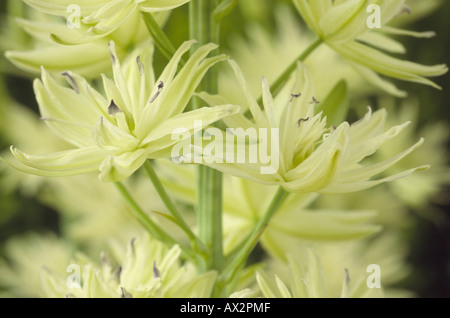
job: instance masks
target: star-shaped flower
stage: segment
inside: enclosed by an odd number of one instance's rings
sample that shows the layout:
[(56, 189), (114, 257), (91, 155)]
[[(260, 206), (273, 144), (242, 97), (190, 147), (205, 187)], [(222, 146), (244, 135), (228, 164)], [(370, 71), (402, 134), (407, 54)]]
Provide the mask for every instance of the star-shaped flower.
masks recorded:
[[(83, 32), (79, 32), (77, 28), (71, 29), (69, 28), (57, 30), (52, 35), (54, 39), (61, 43), (74, 44), (85, 43), (102, 37), (114, 31), (122, 25), (130, 20), (138, 22), (140, 18), (136, 15), (140, 12), (158, 12), (170, 10), (189, 2), (189, 0), (98, 0), (91, 1), (80, 0), (23, 0), (29, 5), (41, 11), (53, 15), (71, 18), (73, 14), (80, 14), (81, 23), (80, 28)], [(75, 8), (78, 10), (71, 10)]]
[(406, 81), (415, 82), (432, 86), (437, 88), (441, 88), (427, 78), (442, 75), (448, 71), (448, 67), (444, 64), (432, 66), (427, 66), (395, 58), (381, 51), (401, 53), (405, 50), (401, 44), (390, 38), (385, 34), (396, 34), (420, 37), (432, 37), (434, 32), (425, 32), (421, 33), (397, 29), (387, 26), (387, 23), (404, 10), (405, 0), (342, 0), (338, 1), (326, 0), (293, 0), (300, 14), (311, 29), (331, 48), (341, 56), (351, 65), (370, 83), (380, 87), (392, 94), (401, 97), (407, 95), (391, 83), (381, 78), (378, 74)]
[[(182, 55), (188, 51), (195, 41), (188, 41), (181, 46), (156, 81), (151, 64), (151, 50), (137, 50), (132, 53), (122, 67), (116, 55), (113, 42), (111, 42), (111, 58), (113, 66), (114, 81), (102, 75), (105, 96), (95, 90), (81, 77), (70, 72), (63, 72), (72, 89), (62, 86), (43, 69), (42, 80), (35, 80), (34, 87), (42, 118), (57, 135), (74, 145), (74, 149), (43, 155), (31, 155), (23, 153), (15, 147), (11, 147), (12, 154), (19, 160), (8, 160), (9, 165), (28, 173), (45, 176), (63, 176), (81, 174), (99, 170), (101, 181), (120, 181), (128, 177), (135, 171), (149, 158), (170, 157), (171, 148), (177, 141), (171, 140), (171, 132), (176, 129), (184, 129), (192, 134), (210, 124), (239, 111), (239, 106), (227, 105), (201, 108), (190, 112), (183, 112), (194, 91), (208, 69), (218, 62), (227, 58), (223, 55), (205, 58), (217, 45), (206, 44), (195, 51), (180, 71), (176, 75)], [(194, 125), (194, 121), (202, 121), (202, 126)]]
[[(409, 122), (384, 130), (387, 113), (384, 109), (373, 112), (369, 109), (365, 117), (351, 125), (347, 122), (343, 122), (336, 127), (327, 125), (327, 119), (322, 112), (317, 112), (316, 107), (319, 102), (315, 97), (311, 76), (306, 67), (299, 63), (297, 70), (297, 82), (290, 95), (280, 94), (273, 98), (267, 79), (262, 79), (263, 111), (253, 97), (238, 66), (234, 61), (230, 62), (247, 102), (247, 106), (255, 121), (250, 120), (239, 114), (225, 120), (231, 129), (240, 128), (253, 130), (257, 140), (250, 141), (246, 144), (245, 155), (239, 155), (243, 145), (235, 142), (233, 148), (228, 144), (224, 154), (205, 154), (203, 150), (207, 148), (197, 150), (197, 157), (202, 150), (205, 164), (227, 173), (240, 177), (248, 178), (266, 184), (282, 186), (287, 191), (300, 192), (345, 193), (369, 188), (378, 184), (403, 177), (417, 170), (426, 169), (426, 165), (397, 173), (383, 178), (373, 179), (378, 175), (399, 161), (423, 143), (423, 138), (412, 146), (390, 158), (370, 165), (362, 164), (363, 159), (372, 155), (387, 141), (395, 137), (408, 126)], [(204, 93), (200, 95), (212, 105), (221, 98)], [(249, 159), (256, 152), (260, 155), (253, 164)], [(236, 153), (241, 157), (231, 163), (223, 158), (234, 158)]]

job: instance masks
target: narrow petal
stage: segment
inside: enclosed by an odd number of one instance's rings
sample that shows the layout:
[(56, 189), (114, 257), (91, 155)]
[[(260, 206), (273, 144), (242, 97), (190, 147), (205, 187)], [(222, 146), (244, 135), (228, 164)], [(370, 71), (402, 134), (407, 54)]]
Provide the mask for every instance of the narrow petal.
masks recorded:
[(433, 31), (415, 32), (416, 31), (405, 30), (392, 27), (384, 26), (381, 30), (381, 32), (384, 32), (389, 34), (409, 36), (419, 38), (431, 38), (435, 36), (437, 34)]
[[(311, 240), (328, 240), (332, 241), (341, 240), (350, 240), (367, 236), (372, 234), (380, 230), (379, 226), (364, 223), (373, 220), (377, 212), (365, 211), (325, 211), (315, 210), (311, 212), (305, 212), (293, 211), (289, 214), (285, 213), (281, 213), (274, 218), (272, 225), (268, 232), (280, 232), (292, 238), (301, 238)], [(276, 234), (270, 233), (275, 240)], [(282, 240), (278, 243), (282, 245)]]
[(326, 188), (319, 191), (320, 193), (329, 194), (338, 194), (355, 192), (368, 189), (383, 183), (388, 182), (394, 181), (405, 177), (417, 171), (422, 171), (427, 170), (430, 166), (422, 166), (415, 168), (403, 171), (403, 172), (386, 177), (381, 179), (365, 181), (349, 183), (336, 183)]
[(406, 123), (391, 128), (382, 134), (369, 140), (367, 140), (359, 146), (352, 148), (351, 153), (346, 163), (350, 165), (359, 162), (365, 158), (375, 153), (382, 145), (402, 132), (410, 123), (406, 121)]
[(94, 128), (92, 133), (93, 135), (93, 139), (99, 147), (107, 148), (109, 147), (113, 147), (121, 149), (126, 149), (133, 150), (138, 146), (139, 142), (136, 138), (122, 130), (116, 126), (107, 121), (102, 117), (101, 117), (98, 123)]
[(40, 80), (36, 79), (34, 82), (34, 89), (37, 101), (39, 105), (41, 115), (42, 115), (50, 129), (58, 136), (68, 142), (78, 147), (88, 146), (91, 145), (90, 130), (90, 126), (81, 124), (72, 120), (68, 115), (63, 112), (61, 103), (53, 97), (49, 91), (44, 86)]
[(377, 32), (368, 32), (358, 38), (358, 40), (365, 43), (383, 50), (387, 52), (403, 54), (406, 53), (406, 48), (399, 42), (389, 37)]
[(217, 46), (213, 44), (209, 44), (201, 47), (195, 52), (177, 75), (173, 82), (168, 86), (164, 83), (165, 87), (153, 103), (148, 103), (143, 112), (142, 116), (136, 126), (136, 134), (144, 138), (154, 126), (169, 118), (177, 115), (183, 111), (198, 85), (208, 69), (218, 62), (223, 61), (226, 57), (222, 55), (203, 60)]
[[(45, 13), (60, 16), (66, 16), (70, 14), (66, 9), (75, 2), (74, 0), (24, 0), (25, 3)], [(107, 4), (111, 0), (94, 0), (96, 1), (88, 0), (76, 0), (76, 3), (80, 7), (82, 15), (89, 14)]]
[(315, 32), (320, 36), (322, 36), (321, 28), (319, 26), (319, 21), (314, 14), (312, 9), (311, 6), (310, 1), (306, 0), (293, 0), (294, 4), (302, 17), (309, 26)]
[[(65, 87), (57, 83), (44, 68), (42, 71), (42, 82), (45, 88), (47, 94), (52, 100), (58, 104), (60, 109), (54, 109), (55, 114), (59, 114), (63, 117), (53, 116), (54, 114), (46, 114), (46, 110), (49, 110), (45, 102), (40, 103), (41, 113), (44, 116), (50, 115), (52, 117), (69, 121), (77, 124), (94, 125), (98, 119), (103, 114), (99, 110), (96, 103), (86, 94), (81, 94), (73, 89)], [(84, 90), (87, 84), (84, 80), (79, 84)], [(81, 78), (77, 78), (73, 77), (73, 81)]]
[(342, 163), (342, 159), (347, 147), (348, 141), (348, 124), (344, 123), (330, 136), (305, 160), (295, 168), (286, 173), (285, 178), (287, 181), (282, 185), (285, 189), (296, 192), (315, 191), (327, 186), (334, 181), (340, 171)]
[(105, 151), (97, 147), (89, 147), (71, 150), (63, 151), (45, 155), (32, 155), (26, 154), (11, 146), (11, 152), (19, 161), (19, 163), (11, 161), (6, 162), (15, 168), (24, 172), (42, 176), (69, 176), (91, 172), (96, 170), (106, 154)]
[[(96, 76), (101, 72), (108, 70), (110, 66), (109, 57), (109, 53), (103, 44), (99, 43), (88, 43), (85, 44), (67, 47), (68, 46), (59, 46), (39, 48), (28, 51), (8, 51), (4, 54), (12, 63), (21, 69), (35, 73), (39, 73), (42, 65), (44, 65), (48, 71), (53, 71), (60, 72), (64, 70), (69, 69), (84, 76), (92, 77)], [(78, 57), (83, 55), (83, 60)]]
[(361, 167), (346, 169), (343, 173), (338, 182), (346, 183), (362, 181), (366, 180), (386, 170), (398, 162), (413, 151), (422, 145), (425, 139), (420, 139), (418, 142), (404, 151), (386, 160), (377, 163), (367, 167)]
[(377, 73), (366, 67), (360, 64), (355, 63), (348, 61), (349, 65), (351, 65), (359, 75), (361, 75), (368, 83), (380, 88), (387, 93), (392, 95), (396, 97), (403, 98), (407, 96), (407, 92), (403, 91), (399, 89), (392, 83), (387, 81), (380, 77)]
[[(226, 125), (231, 128), (240, 128), (247, 129), (251, 127), (256, 129), (256, 125), (241, 113), (229, 116), (223, 119)], [(212, 95), (205, 92), (201, 92), (196, 95), (204, 101), (210, 106), (222, 105), (229, 104), (229, 103), (223, 96), (219, 95)], [(242, 104), (241, 106), (241, 112), (242, 110)]]
[(110, 156), (106, 157), (100, 165), (99, 170), (100, 172), (99, 179), (104, 182), (119, 182), (129, 177), (144, 164), (148, 157), (148, 151), (144, 149), (139, 149), (134, 151), (125, 153), (121, 155), (117, 156)]
[(445, 74), (448, 70), (446, 65), (427, 66), (415, 63), (394, 58), (380, 52), (363, 44), (357, 42), (345, 43), (347, 44), (334, 46), (332, 47), (344, 57), (355, 62), (365, 66), (379, 73), (392, 77), (408, 81), (420, 83), (438, 88), (440, 87), (424, 77), (438, 76)]
[[(240, 109), (238, 106), (230, 105), (221, 105), (223, 106), (205, 107), (176, 116), (165, 121), (159, 126), (154, 128), (142, 142), (141, 147), (145, 147), (153, 152), (173, 146), (176, 143), (180, 140), (172, 140), (172, 135), (176, 129), (186, 129), (190, 135), (194, 134), (202, 129), (223, 118), (238, 113)], [(196, 127), (195, 123), (202, 123)]]
[(258, 127), (267, 127), (267, 120), (264, 115), (259, 106), (256, 102), (254, 97), (253, 97), (247, 84), (243, 74), (237, 63), (233, 60), (228, 60), (229, 63), (238, 81), (238, 84), (242, 91), (246, 99), (247, 104), (245, 108), (249, 109)]

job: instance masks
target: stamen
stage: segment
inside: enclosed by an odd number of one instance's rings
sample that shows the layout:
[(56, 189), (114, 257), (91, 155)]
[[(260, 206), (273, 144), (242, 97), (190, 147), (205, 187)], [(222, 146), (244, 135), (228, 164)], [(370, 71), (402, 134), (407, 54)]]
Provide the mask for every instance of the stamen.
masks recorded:
[(161, 275), (160, 272), (156, 266), (156, 261), (154, 261), (153, 265), (153, 269), (154, 277), (156, 278), (160, 278)]
[(310, 103), (311, 104), (318, 104), (321, 102), (319, 101), (318, 101), (313, 95), (312, 100)]
[(411, 8), (409, 6), (405, 5), (404, 5), (397, 15), (397, 16), (401, 16), (402, 14), (406, 14), (410, 15), (412, 12)]
[(80, 93), (78, 85), (74, 79), (69, 73), (65, 71), (60, 74), (65, 77), (67, 81), (71, 86), (76, 93), (78, 94)]
[(298, 127), (300, 127), (301, 123), (304, 122), (308, 121), (309, 119), (309, 117), (305, 117), (307, 118), (300, 118), (297, 123), (298, 123)]
[(134, 244), (136, 239), (134, 238), (132, 238), (130, 242), (130, 244), (133, 256), (135, 256), (135, 246)]
[(119, 266), (115, 272), (114, 271), (114, 276), (117, 280), (118, 281), (120, 282), (120, 278), (122, 270), (122, 266)]
[(115, 56), (112, 49), (112, 42), (109, 42), (108, 46), (109, 44), (110, 57), (113, 65), (115, 64), (116, 60)]
[(111, 102), (108, 108), (108, 114), (112, 116), (113, 116), (120, 112), (123, 112), (123, 110), (122, 110), (117, 106), (113, 100), (111, 100)]
[(291, 99), (288, 101), (291, 102), (295, 99), (300, 97), (301, 95), (301, 93), (297, 93), (299, 94), (291, 94)]
[(158, 84), (157, 89), (158, 87), (158, 89), (154, 96), (150, 99), (149, 103), (155, 102), (153, 101), (158, 97), (162, 90), (164, 86), (163, 82), (161, 80)]
[(136, 60), (138, 67), (139, 72), (141, 75), (142, 77), (144, 74), (144, 65), (142, 64), (140, 56), (138, 56)]
[(347, 286), (348, 286), (350, 282), (350, 278), (349, 271), (346, 267), (345, 269), (345, 281)]

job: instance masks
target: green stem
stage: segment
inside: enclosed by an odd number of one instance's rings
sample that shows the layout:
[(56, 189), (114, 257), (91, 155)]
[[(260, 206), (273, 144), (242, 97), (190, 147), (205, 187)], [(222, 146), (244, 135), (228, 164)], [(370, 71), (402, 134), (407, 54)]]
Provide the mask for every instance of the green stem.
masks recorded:
[[(152, 236), (170, 246), (177, 244), (177, 242), (168, 234), (152, 221), (148, 216), (136, 202), (123, 184), (117, 181), (115, 184), (118, 190), (127, 203), (136, 218), (143, 226)], [(192, 251), (188, 250), (185, 247), (181, 246), (180, 247), (185, 257), (190, 260), (194, 260), (195, 259)]]
[[(277, 79), (274, 83), (271, 84), (270, 89), (272, 95), (276, 95), (281, 89), (284, 86), (292, 72), (296, 69), (298, 62), (304, 62), (314, 50), (320, 46), (324, 41), (320, 38), (315, 41), (292, 62)], [(262, 95), (257, 101), (260, 106), (262, 103)], [(248, 109), (245, 115), (250, 116), (250, 112)]]
[[(309, 46), (295, 61), (291, 63), (288, 67), (270, 87), (272, 94), (276, 95), (283, 86), (288, 79), (292, 72), (296, 69), (298, 62), (304, 62), (309, 55), (318, 47), (322, 44), (323, 40), (319, 38)], [(262, 101), (262, 96), (261, 99)]]
[(225, 283), (229, 282), (233, 280), (240, 269), (245, 263), (245, 262), (256, 245), (269, 222), (278, 209), (287, 197), (289, 193), (285, 191), (280, 187), (277, 191), (269, 206), (266, 211), (264, 215), (258, 222), (252, 231), (248, 238), (246, 238), (241, 247), (231, 262), (229, 263), (221, 274), (220, 281)]
[(158, 24), (151, 13), (147, 12), (141, 12), (145, 23), (150, 34), (155, 44), (164, 56), (169, 60), (172, 58), (176, 51), (176, 50), (170, 39), (167, 36)]
[(195, 241), (196, 237), (182, 216), (169, 196), (166, 191), (149, 160), (144, 163), (144, 167), (149, 177), (153, 184), (155, 189), (164, 205), (172, 216), (174, 216), (174, 220), (180, 227), (188, 236), (192, 240), (190, 241)]
[[(213, 269), (221, 271), (224, 264), (224, 259), (222, 243), (222, 175), (220, 172), (204, 166), (199, 166), (197, 172), (197, 217), (199, 232), (199, 238), (209, 249), (209, 255), (199, 267), (201, 272)], [(211, 42), (219, 43), (219, 25), (213, 18), (212, 13), (217, 6), (218, 0), (191, 0), (189, 5), (190, 33), (190, 37), (197, 40), (201, 45)], [(217, 74), (211, 69), (204, 79), (199, 88), (210, 93), (217, 93)], [(216, 290), (215, 295), (220, 295), (221, 292)], [(199, 107), (195, 103), (194, 108)]]

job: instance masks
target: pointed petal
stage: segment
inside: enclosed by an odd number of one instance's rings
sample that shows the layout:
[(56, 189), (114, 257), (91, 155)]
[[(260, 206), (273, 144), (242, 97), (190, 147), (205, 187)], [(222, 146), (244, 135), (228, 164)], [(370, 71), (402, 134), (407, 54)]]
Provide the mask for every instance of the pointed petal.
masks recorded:
[(183, 111), (198, 85), (208, 69), (218, 62), (223, 60), (227, 57), (221, 55), (207, 59), (203, 59), (217, 46), (213, 44), (209, 44), (201, 47), (195, 52), (177, 75), (173, 82), (168, 86), (164, 83), (165, 87), (153, 103), (148, 103), (143, 112), (142, 116), (139, 120), (136, 127), (136, 136), (146, 136), (152, 128), (158, 124), (169, 118), (177, 115)]
[(110, 156), (106, 157), (100, 165), (99, 170), (100, 172), (99, 179), (104, 182), (119, 182), (129, 177), (144, 164), (148, 157), (148, 151), (144, 149), (137, 149), (137, 150), (125, 153), (121, 155), (117, 156)]
[(138, 146), (139, 142), (136, 138), (122, 130), (116, 126), (107, 121), (102, 117), (101, 117), (98, 123), (94, 128), (92, 133), (93, 139), (99, 147), (104, 148), (113, 147), (113, 148), (134, 150)]
[(377, 50), (357, 42), (352, 42), (342, 45), (332, 45), (333, 49), (340, 53), (345, 58), (351, 60), (384, 75), (408, 81), (415, 82), (439, 88), (440, 87), (424, 77), (431, 77), (445, 74), (448, 70), (447, 66), (442, 64), (433, 66), (427, 66), (415, 63), (394, 58), (388, 55), (382, 53)]
[(406, 48), (399, 42), (391, 38), (380, 33), (374, 32), (368, 32), (358, 38), (358, 40), (365, 43), (391, 53), (397, 53), (402, 54), (406, 53)]
[[(274, 218), (271, 227), (268, 231), (280, 232), (297, 239), (336, 241), (337, 240), (352, 240), (370, 235), (380, 230), (379, 226), (365, 223), (374, 219), (377, 214), (375, 212), (367, 211), (327, 211), (315, 210), (312, 212), (296, 210), (289, 213), (281, 213)], [(271, 233), (273, 238), (277, 236)], [(282, 240), (278, 243), (282, 245)]]
[(399, 89), (392, 83), (387, 81), (380, 77), (377, 73), (366, 67), (360, 64), (355, 63), (348, 61), (349, 65), (350, 65), (355, 69), (357, 73), (363, 77), (368, 83), (380, 88), (387, 93), (392, 95), (396, 97), (403, 98), (407, 96), (407, 92), (403, 91)]
[(398, 162), (413, 151), (422, 145), (425, 139), (421, 139), (415, 144), (404, 151), (388, 159), (366, 167), (366, 166), (346, 169), (341, 176), (338, 181), (340, 183), (347, 183), (363, 181), (368, 179), (386, 170)]
[[(178, 115), (167, 120), (160, 125), (154, 128), (142, 142), (141, 147), (145, 147), (152, 152), (158, 151), (162, 149), (172, 147), (174, 144), (179, 142), (179, 140), (173, 140), (172, 135), (176, 129), (186, 129), (190, 135), (194, 134), (202, 129), (219, 120), (230, 115), (237, 114), (240, 110), (239, 106), (229, 105), (221, 105), (223, 106), (205, 107), (192, 111)], [(202, 125), (195, 126), (196, 122)]]
[(26, 154), (11, 146), (11, 153), (20, 161), (18, 162), (8, 161), (7, 163), (17, 169), (27, 173), (43, 176), (68, 176), (81, 174), (95, 171), (107, 152), (97, 147), (89, 147), (71, 150), (63, 151), (45, 155), (32, 155)]
[[(66, 10), (70, 5), (74, 4), (75, 0), (24, 0), (25, 3), (45, 13), (51, 14), (59, 16), (66, 16), (70, 13)], [(96, 1), (88, 0), (76, 0), (76, 4), (80, 6), (82, 15), (85, 15), (97, 10), (109, 2), (111, 0), (94, 0)]]
[(338, 127), (336, 131), (323, 142), (311, 155), (295, 168), (287, 172), (284, 176), (286, 180), (282, 186), (287, 190), (295, 192), (315, 191), (325, 187), (333, 182), (342, 168), (342, 159), (348, 143), (348, 124), (344, 123)]
[[(43, 48), (38, 48), (28, 51), (8, 51), (4, 54), (13, 64), (22, 69), (35, 73), (40, 72), (41, 65), (45, 66), (47, 70), (52, 71), (60, 72), (64, 70), (69, 69), (84, 76), (93, 77), (104, 71), (108, 70), (110, 66), (109, 57), (109, 53), (103, 44), (94, 42), (85, 44), (67, 47), (68, 46), (59, 46)], [(83, 59), (78, 58), (83, 55)]]
[[(240, 113), (238, 114), (229, 116), (223, 119), (227, 127), (234, 128), (240, 128), (247, 129), (251, 127), (256, 128), (255, 124), (243, 115)], [(222, 105), (229, 104), (225, 98), (220, 95), (212, 95), (205, 92), (201, 92), (196, 95), (203, 100), (210, 106)]]
[(403, 171), (403, 172), (389, 176), (381, 179), (365, 181), (349, 183), (336, 183), (326, 188), (319, 191), (320, 193), (329, 194), (338, 194), (355, 192), (371, 188), (378, 185), (386, 182), (390, 182), (398, 179), (403, 178), (417, 171), (427, 170), (430, 166), (422, 166), (415, 168)]

